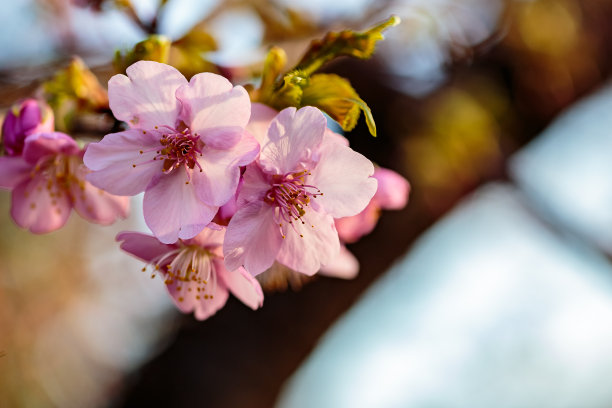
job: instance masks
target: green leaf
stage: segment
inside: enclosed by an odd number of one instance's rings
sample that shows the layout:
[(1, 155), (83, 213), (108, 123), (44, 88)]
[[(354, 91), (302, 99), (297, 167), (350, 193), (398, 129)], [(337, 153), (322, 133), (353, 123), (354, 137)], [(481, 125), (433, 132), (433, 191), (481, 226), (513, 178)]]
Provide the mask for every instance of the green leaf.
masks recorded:
[(382, 32), (391, 26), (398, 25), (400, 18), (392, 15), (389, 19), (363, 32), (345, 31), (327, 33), (323, 39), (312, 41), (308, 50), (296, 66), (281, 76), (280, 72), (286, 61), (286, 56), (283, 50), (277, 47), (272, 48), (266, 58), (260, 87), (250, 93), (253, 101), (261, 102), (279, 110), (290, 106), (299, 107), (310, 105), (318, 107), (339, 123), (347, 132), (354, 128), (363, 110), (370, 133), (376, 137), (376, 128), (370, 109), (353, 88), (348, 80), (332, 74), (313, 74), (327, 61), (340, 56), (348, 56), (365, 59), (372, 56), (377, 42), (383, 39)]
[(333, 74), (315, 74), (310, 79), (307, 85), (303, 87), (302, 99), (300, 105), (305, 106), (309, 105), (317, 107), (326, 113), (341, 125), (344, 131), (351, 131), (356, 125), (361, 111), (364, 112), (369, 130), (372, 135), (376, 137), (376, 127), (370, 110), (366, 103), (361, 99), (348, 80), (337, 75)]
[(253, 100), (266, 101), (273, 99), (275, 91), (279, 91), (276, 88), (277, 81), (280, 76), (282, 68), (285, 66), (287, 58), (285, 51), (281, 47), (274, 46), (269, 51), (265, 58), (264, 63), (260, 87), (251, 96)]
[(171, 45), (168, 63), (176, 68), (189, 78), (198, 73), (203, 72), (208, 72), (219, 73), (218, 67), (213, 63), (206, 59), (206, 54), (210, 52), (218, 49), (217, 44), (214, 38), (200, 26), (196, 26), (182, 37)]
[(362, 59), (367, 59), (371, 57), (375, 49), (376, 43), (384, 38), (382, 32), (388, 28), (397, 25), (401, 21), (399, 17), (392, 15), (389, 19), (363, 32), (355, 32), (350, 30), (346, 30), (339, 32), (328, 32), (323, 39), (312, 41), (309, 48), (295, 68), (295, 70), (299, 70), (308, 75), (312, 74), (324, 64), (330, 60), (340, 56), (349, 56)]
[(170, 39), (162, 35), (151, 35), (146, 39), (136, 44), (131, 51), (122, 52), (117, 49), (113, 64), (117, 72), (124, 73), (127, 68), (134, 63), (141, 60), (146, 60), (164, 63), (168, 63), (171, 42)]

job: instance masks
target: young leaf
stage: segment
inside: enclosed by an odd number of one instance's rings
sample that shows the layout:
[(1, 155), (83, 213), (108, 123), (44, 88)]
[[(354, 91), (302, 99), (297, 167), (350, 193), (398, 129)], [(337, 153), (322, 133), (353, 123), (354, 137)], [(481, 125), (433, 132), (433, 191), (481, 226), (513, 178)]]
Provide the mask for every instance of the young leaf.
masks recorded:
[(118, 50), (116, 51), (113, 64), (116, 71), (123, 74), (127, 68), (134, 63), (141, 60), (147, 60), (165, 63), (169, 62), (168, 61), (171, 43), (170, 39), (162, 35), (152, 35), (144, 40), (136, 44), (132, 50), (123, 53)]
[(400, 18), (392, 15), (389, 19), (363, 32), (355, 32), (350, 30), (346, 30), (339, 32), (328, 32), (323, 39), (312, 41), (310, 47), (295, 68), (303, 72), (308, 75), (312, 74), (324, 64), (330, 60), (340, 56), (349, 56), (362, 59), (367, 59), (371, 57), (375, 49), (376, 43), (384, 38), (382, 32), (388, 28), (399, 24)]
[(206, 53), (217, 50), (217, 44), (214, 38), (200, 26), (196, 26), (178, 40), (172, 43), (169, 56), (168, 63), (176, 68), (184, 74), (188, 79), (194, 75), (201, 72), (209, 72), (218, 73), (219, 69), (216, 65), (205, 58)]
[(325, 112), (333, 119), (338, 122), (345, 131), (350, 131), (355, 127), (359, 118), (360, 111), (364, 112), (369, 130), (372, 135), (376, 137), (376, 127), (370, 110), (366, 103), (361, 99), (348, 80), (337, 75), (333, 74), (315, 74), (310, 79), (308, 83), (303, 89), (301, 102), (301, 106), (305, 106), (309, 105), (317, 107)]
[(77, 57), (73, 57), (69, 66), (62, 70), (58, 71), (52, 79), (47, 81), (42, 84), (42, 92), (44, 97), (54, 111), (56, 128), (62, 131), (66, 131), (70, 130), (73, 124), (73, 120), (77, 112), (82, 113), (98, 112), (108, 109), (108, 98), (107, 91), (100, 83), (97, 78), (88, 68), (81, 59)]
[(278, 110), (291, 106), (299, 107), (309, 105), (316, 106), (328, 114), (341, 125), (344, 130), (349, 131), (354, 128), (363, 110), (370, 133), (376, 137), (376, 128), (370, 109), (353, 88), (348, 80), (332, 74), (322, 74), (312, 75), (328, 61), (339, 56), (350, 56), (366, 60), (373, 54), (376, 43), (383, 39), (382, 32), (389, 27), (396, 25), (400, 22), (399, 17), (393, 16), (387, 20), (363, 32), (345, 31), (328, 33), (323, 39), (312, 41), (310, 47), (297, 65), (283, 75), (279, 74), (286, 61), (286, 54), (278, 47), (272, 48), (266, 58), (260, 88), (251, 92), (252, 101), (262, 102)]

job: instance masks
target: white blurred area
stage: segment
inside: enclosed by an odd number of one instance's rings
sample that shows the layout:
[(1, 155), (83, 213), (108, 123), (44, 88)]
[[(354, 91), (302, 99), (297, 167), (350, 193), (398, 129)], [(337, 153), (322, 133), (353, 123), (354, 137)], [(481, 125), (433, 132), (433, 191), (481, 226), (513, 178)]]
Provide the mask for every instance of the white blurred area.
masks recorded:
[[(339, 30), (338, 23), (354, 21), (355, 28), (361, 29), (388, 18), (391, 13), (402, 17), (402, 23), (385, 33), (386, 41), (380, 42), (378, 53), (388, 66), (395, 83), (402, 91), (415, 96), (427, 94), (443, 83), (446, 78), (446, 70), (454, 56), (469, 60), (473, 47), (489, 39), (496, 31), (506, 0), (401, 0), (377, 2), (370, 0), (352, 0), (295, 2), (282, 0), (280, 4), (297, 11), (320, 24), (327, 23)], [(72, 6), (69, 0), (55, 0), (44, 2), (34, 0), (0, 1), (0, 24), (12, 35), (0, 37), (0, 68), (12, 68), (51, 61), (67, 43), (84, 53), (89, 64), (103, 63), (113, 56), (115, 49), (127, 49), (146, 37), (124, 14), (108, 7), (102, 14)], [(249, 64), (262, 60), (266, 50), (260, 47), (264, 28), (252, 9), (236, 7), (219, 15), (207, 27), (219, 43), (219, 50), (209, 56), (213, 61), (222, 65)], [(174, 39), (178, 39), (219, 4), (219, 0), (172, 0), (166, 5), (159, 23), (160, 32)], [(158, 0), (132, 0), (139, 15), (146, 22), (153, 16)], [(48, 16), (53, 14), (63, 16), (65, 21), (59, 24)]]
[[(4, 33), (12, 34), (0, 36), (0, 69), (8, 69), (51, 62), (57, 57), (66, 58), (67, 46), (79, 51), (90, 65), (107, 63), (113, 57), (116, 49), (130, 49), (137, 42), (146, 38), (146, 34), (121, 12), (111, 7), (104, 7), (103, 12), (97, 13), (89, 9), (74, 6), (70, 0), (17, 0), (0, 2), (0, 24)], [(218, 4), (219, 0), (171, 0), (167, 5), (159, 22), (160, 33), (168, 36), (174, 40), (180, 38), (196, 23), (204, 17)], [(240, 30), (235, 29), (236, 25), (212, 26), (211, 31), (216, 38), (223, 38), (221, 46), (230, 56), (241, 57), (240, 51), (252, 50), (252, 43), (261, 37), (261, 27), (254, 26), (253, 19), (243, 19)], [(152, 19), (159, 0), (131, 0), (137, 13), (145, 21)], [(228, 59), (223, 53), (221, 59)]]
[[(451, 63), (454, 57), (470, 60), (472, 52), (472, 48), (494, 36), (504, 7), (505, 0), (398, 0), (391, 3), (389, 10), (401, 17), (402, 23), (387, 33), (384, 40), (380, 45), (379, 51), (393, 74), (396, 83), (402, 91), (410, 95), (419, 96), (432, 91), (442, 84), (446, 78), (446, 69)], [(385, 17), (383, 12), (380, 17)]]
[(597, 94), (579, 103), (559, 118), (526, 149), (514, 156), (511, 166), (512, 176), (531, 199), (541, 213), (550, 221), (579, 235), (612, 255), (612, 114), (612, 87), (608, 87)]
[(278, 408), (322, 407), (438, 407), (453, 408), (522, 407), (526, 408), (611, 407), (612, 391), (608, 384), (612, 373), (612, 264), (596, 247), (609, 250), (612, 239), (612, 187), (610, 162), (612, 89), (608, 88), (571, 109), (515, 157), (511, 167), (520, 187), (500, 183), (482, 187), (428, 231), (399, 263), (386, 273), (328, 333), (287, 384), (277, 403)]

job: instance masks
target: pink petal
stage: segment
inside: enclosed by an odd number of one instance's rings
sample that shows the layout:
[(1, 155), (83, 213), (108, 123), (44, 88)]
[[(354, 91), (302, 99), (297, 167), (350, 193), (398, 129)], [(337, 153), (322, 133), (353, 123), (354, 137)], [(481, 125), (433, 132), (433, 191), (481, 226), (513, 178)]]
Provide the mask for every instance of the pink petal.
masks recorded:
[(219, 75), (210, 73), (203, 73), (193, 76), (189, 82), (177, 90), (176, 95), (183, 105), (182, 117), (191, 129), (192, 132), (205, 137), (207, 129), (223, 127), (235, 127), (244, 128), (249, 120), (251, 107), (250, 99), (245, 89), (240, 86), (233, 87), (227, 79)]
[(113, 76), (108, 83), (108, 92), (110, 108), (117, 119), (127, 122), (131, 128), (152, 129), (156, 126), (166, 126), (175, 127), (182, 106), (175, 96), (176, 90), (187, 82), (181, 73), (171, 66), (151, 61), (139, 61), (127, 68), (127, 76), (121, 74)]
[(220, 207), (214, 219), (223, 225), (227, 225), (227, 224), (238, 209), (238, 202), (237, 200), (243, 184), (243, 178), (241, 177), (237, 186), (236, 193), (224, 204)]
[(288, 227), (285, 228), (285, 238), (276, 259), (280, 263), (298, 272), (304, 273), (308, 275), (313, 275), (319, 270), (321, 266), (329, 263), (338, 255), (340, 248), (339, 239), (331, 216), (315, 211), (310, 207), (302, 217), (304, 224), (297, 222), (292, 223), (294, 228)]
[(264, 297), (262, 289), (258, 281), (242, 267), (232, 272), (226, 270), (222, 261), (214, 261), (217, 262), (216, 269), (219, 279), (223, 280), (225, 284), (232, 294), (238, 298), (243, 303), (252, 309), (255, 310), (262, 306)]
[(94, 171), (86, 177), (94, 185), (116, 195), (134, 195), (143, 191), (155, 175), (162, 173), (163, 161), (153, 159), (157, 155), (156, 151), (162, 146), (158, 143), (163, 132), (153, 131), (129, 130), (106, 135), (101, 142), (88, 144), (83, 160), (86, 166)]
[(373, 199), (382, 209), (401, 209), (405, 207), (407, 203), (410, 190), (410, 184), (404, 177), (393, 171), (385, 168), (377, 167), (374, 172), (374, 176), (378, 181), (378, 186), (377, 191)]
[(330, 142), (334, 143), (338, 143), (347, 147), (349, 146), (349, 143), (348, 139), (344, 136), (333, 131), (329, 129), (326, 129), (324, 137), (324, 143), (328, 143)]
[(24, 160), (32, 164), (36, 164), (41, 158), (59, 153), (72, 154), (77, 154), (80, 150), (76, 142), (70, 136), (60, 132), (50, 132), (46, 133), (37, 133), (26, 137), (24, 146), (23, 155)]
[(119, 218), (126, 218), (128, 214), (130, 198), (125, 196), (120, 196), (112, 195), (99, 188), (95, 187), (90, 183), (84, 180), (86, 174), (89, 172), (83, 164), (77, 171), (76, 177), (80, 179), (80, 183), (72, 183), (70, 187), (73, 199), (74, 209), (84, 218), (92, 222), (104, 225), (110, 225)]
[(335, 144), (341, 144), (342, 146), (349, 147), (349, 141), (343, 136), (330, 130), (330, 129), (326, 128), (324, 136), (323, 141), (317, 150), (313, 154), (313, 162), (318, 162), (330, 143)]
[(350, 243), (355, 242), (363, 236), (368, 234), (373, 230), (377, 223), (380, 216), (380, 208), (375, 204), (373, 199), (366, 207), (366, 208), (357, 215), (335, 219), (335, 223), (338, 234), (341, 240), (346, 243)]
[(371, 162), (362, 155), (345, 146), (335, 143), (331, 143), (326, 146), (316, 167), (311, 170), (312, 175), (306, 182), (317, 187), (324, 195), (317, 197), (317, 203), (323, 206), (326, 212), (337, 218), (355, 215), (364, 209), (376, 192), (377, 186), (377, 180), (371, 177), (374, 172), (374, 168)]
[(20, 156), (23, 150), (25, 137), (31, 134), (54, 131), (54, 119), (52, 110), (45, 102), (34, 99), (26, 99), (17, 103), (7, 112), (2, 125), (2, 140), (6, 154), (10, 156)]
[(5, 156), (0, 158), (0, 188), (11, 189), (23, 181), (28, 177), (33, 165), (26, 162), (20, 157), (9, 157)]
[(274, 174), (282, 175), (301, 169), (302, 163), (310, 161), (313, 153), (322, 142), (326, 127), (326, 120), (323, 114), (317, 109), (313, 107), (305, 107), (298, 110), (291, 108), (286, 108), (277, 115), (271, 123), (266, 138), (262, 144), (260, 157), (258, 161), (265, 171)]
[(21, 227), (28, 229), (34, 233), (47, 233), (61, 228), (66, 222), (70, 214), (71, 208), (70, 198), (64, 190), (47, 189), (47, 178), (43, 175), (39, 173), (32, 179), (27, 179), (16, 186), (12, 193), (12, 199), (11, 214), (16, 223)]
[(198, 235), (191, 239), (185, 240), (185, 245), (197, 245), (203, 248), (207, 248), (208, 249), (222, 246), (225, 233), (225, 228), (219, 227), (219, 229), (213, 228), (209, 225), (201, 231)]
[(228, 270), (233, 271), (243, 266), (248, 272), (254, 276), (268, 269), (273, 263), (282, 243), (282, 239), (278, 225), (274, 218), (274, 208), (262, 202), (254, 202), (239, 209), (231, 220), (227, 228), (223, 249), (225, 260), (225, 265)]
[(339, 254), (331, 262), (326, 265), (322, 266), (319, 272), (320, 275), (344, 279), (352, 279), (357, 276), (359, 269), (359, 262), (351, 252), (342, 244)]
[(196, 319), (203, 320), (214, 314), (225, 305), (228, 297), (228, 291), (222, 282), (218, 281), (211, 298), (209, 294), (205, 299), (203, 292), (196, 290), (202, 285), (193, 280), (185, 281), (174, 279), (169, 283), (165, 285), (175, 304), (182, 312), (187, 313), (194, 312)]
[(226, 150), (219, 150), (205, 146), (199, 162), (204, 172), (194, 171), (194, 185), (199, 199), (209, 205), (220, 206), (228, 202), (236, 192), (240, 177), (240, 171), (239, 167), (247, 164), (253, 161), (259, 152), (259, 145), (255, 139), (249, 134), (244, 134), (241, 140), (230, 149)]
[(121, 232), (116, 237), (116, 241), (120, 242), (120, 248), (134, 256), (146, 262), (151, 262), (155, 259), (177, 248), (177, 245), (169, 245), (161, 243), (158, 239), (150, 235), (137, 232)]
[(254, 201), (262, 201), (266, 193), (271, 187), (268, 177), (255, 162), (247, 166), (243, 176), (243, 181), (241, 189), (237, 199), (237, 203), (238, 207)]
[(245, 132), (244, 128), (238, 127), (221, 127), (204, 130), (202, 134), (199, 134), (200, 138), (205, 144), (207, 146), (215, 149), (219, 149), (223, 150), (232, 148), (242, 137)]
[(219, 310), (226, 304), (228, 298), (229, 293), (227, 288), (218, 287), (215, 293), (214, 298), (204, 299), (200, 299), (199, 303), (196, 307), (194, 313), (195, 318), (199, 320), (204, 320), (215, 314)]
[(156, 178), (146, 189), (143, 205), (145, 222), (159, 240), (164, 243), (175, 243), (179, 238), (184, 239), (193, 238), (204, 229), (214, 216), (218, 208), (204, 203), (197, 198), (194, 186), (186, 183), (189, 179), (187, 173), (183, 169), (179, 169), (170, 174), (163, 174)]
[(251, 108), (251, 116), (246, 128), (258, 141), (260, 144), (264, 142), (270, 123), (278, 113), (276, 110), (266, 105), (259, 103), (252, 103)]

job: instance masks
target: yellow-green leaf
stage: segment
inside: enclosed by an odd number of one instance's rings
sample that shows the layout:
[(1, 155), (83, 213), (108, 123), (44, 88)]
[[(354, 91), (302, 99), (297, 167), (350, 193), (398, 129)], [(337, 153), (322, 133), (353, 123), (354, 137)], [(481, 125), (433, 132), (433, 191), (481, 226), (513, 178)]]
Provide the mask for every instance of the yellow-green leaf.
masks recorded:
[(267, 101), (271, 98), (274, 91), (277, 80), (280, 76), (282, 68), (285, 66), (287, 58), (285, 51), (281, 47), (274, 46), (269, 51), (265, 59), (262, 74), (260, 87), (251, 95), (252, 101)]
[(201, 26), (196, 26), (180, 39), (172, 43), (169, 56), (168, 63), (176, 68), (180, 71), (188, 78), (200, 72), (211, 72), (218, 73), (219, 70), (215, 64), (206, 59), (206, 54), (217, 49), (217, 44), (214, 38)]
[(63, 131), (69, 131), (72, 125), (74, 116), (77, 111), (81, 113), (86, 112), (96, 112), (108, 109), (108, 97), (106, 89), (101, 85), (97, 78), (89, 69), (80, 58), (74, 56), (68, 67), (57, 72), (53, 78), (47, 81), (42, 84), (43, 96), (52, 108), (54, 112), (56, 128)]
[(117, 50), (115, 54), (114, 65), (117, 72), (124, 73), (127, 68), (134, 63), (141, 60), (146, 60), (167, 63), (169, 58), (170, 47), (171, 43), (170, 39), (162, 35), (151, 35), (146, 39), (136, 44), (131, 51), (123, 52)]
[(392, 15), (389, 19), (363, 32), (355, 32), (350, 30), (346, 30), (339, 32), (328, 32), (323, 39), (313, 40), (308, 50), (295, 68), (303, 72), (308, 75), (312, 74), (326, 62), (334, 58), (341, 56), (350, 56), (362, 59), (370, 58), (375, 49), (376, 43), (384, 38), (382, 32), (388, 28), (399, 24), (400, 18)]
[(332, 118), (338, 122), (345, 131), (351, 131), (356, 125), (362, 110), (364, 112), (369, 130), (372, 135), (376, 137), (376, 127), (370, 110), (366, 103), (361, 99), (348, 80), (337, 75), (333, 74), (315, 74), (309, 78), (308, 84), (303, 87), (302, 96), (300, 106), (306, 106), (308, 105), (317, 107), (328, 114)]
[(327, 61), (340, 56), (350, 56), (366, 60), (373, 54), (377, 42), (383, 39), (382, 32), (391, 26), (398, 25), (400, 18), (392, 15), (389, 19), (363, 32), (356, 32), (349, 30), (328, 33), (325, 37), (319, 40), (314, 40), (298, 64), (281, 76), (280, 72), (286, 61), (286, 55), (278, 46), (271, 49), (266, 58), (260, 87), (250, 93), (252, 100), (263, 103), (280, 110), (290, 106), (299, 107), (309, 105), (316, 106), (327, 113), (347, 131), (354, 129), (362, 110), (364, 113), (370, 133), (376, 137), (376, 128), (370, 109), (353, 88), (348, 80), (332, 74), (313, 74)]

